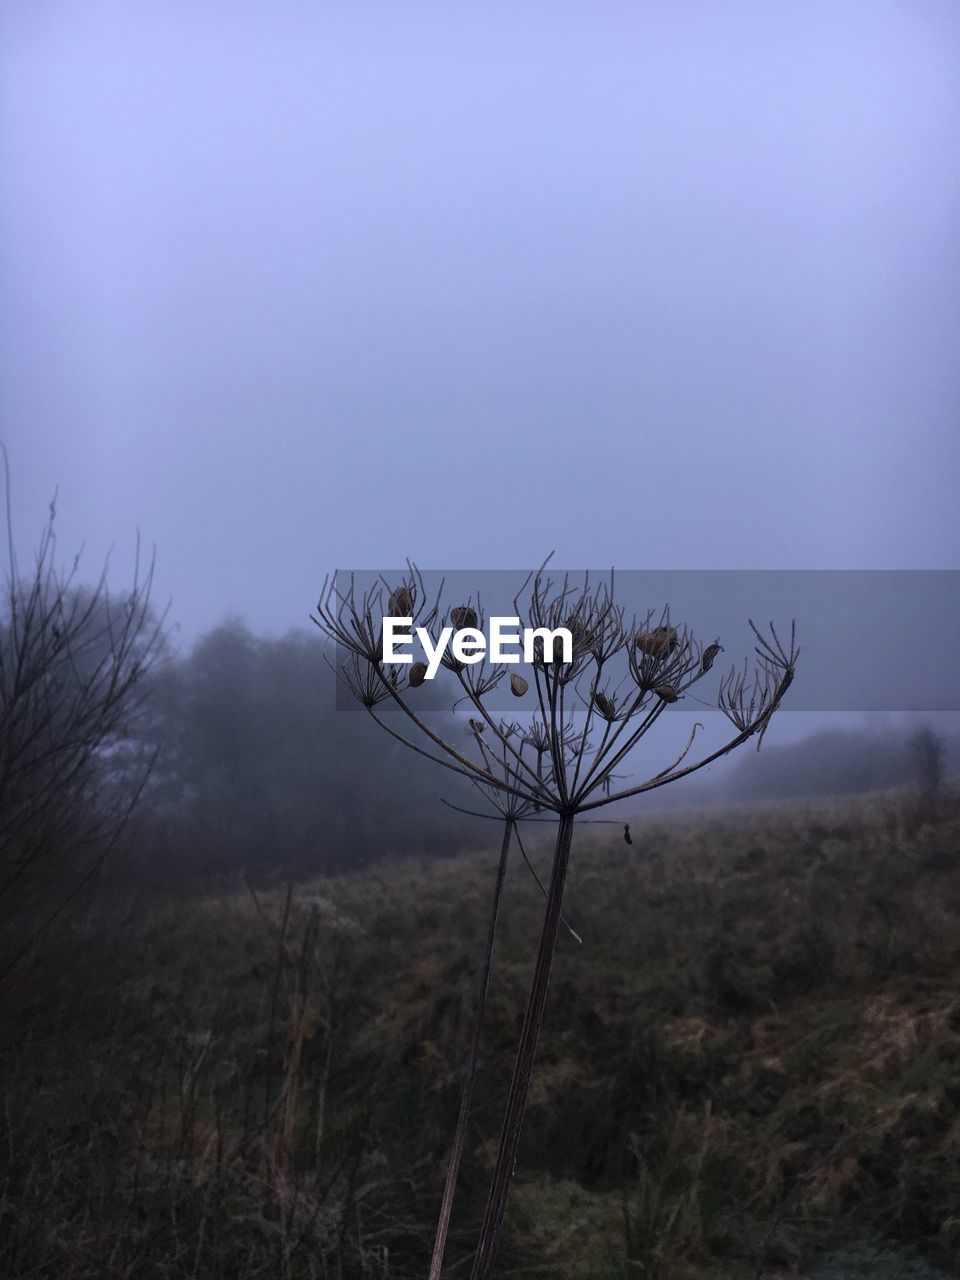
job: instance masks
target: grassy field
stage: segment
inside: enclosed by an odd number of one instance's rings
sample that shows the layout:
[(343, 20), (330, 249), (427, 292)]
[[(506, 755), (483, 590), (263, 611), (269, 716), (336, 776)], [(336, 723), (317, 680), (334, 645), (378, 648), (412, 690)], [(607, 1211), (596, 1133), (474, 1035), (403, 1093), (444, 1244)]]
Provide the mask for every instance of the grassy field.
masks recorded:
[[(565, 913), (584, 941), (562, 937), (498, 1275), (583, 1280), (767, 1280), (788, 1275), (905, 1280), (960, 1273), (960, 801), (945, 797), (936, 821), (921, 823), (909, 800), (892, 795), (836, 804), (635, 822), (629, 848), (616, 827), (584, 827), (576, 842)], [(3, 994), (0, 1138), (0, 1276), (11, 1277), (401, 1278), (425, 1276), (448, 1142), (452, 1133), (499, 835), (494, 823), (469, 825), (476, 853), (427, 865), (412, 859), (285, 890), (254, 893), (243, 885), (212, 895), (104, 904), (45, 944)], [(543, 899), (519, 859), (510, 874), (476, 1102), (448, 1254), (449, 1276), (467, 1276), (536, 941)], [(546, 853), (532, 826), (525, 835), (533, 858), (545, 872)]]

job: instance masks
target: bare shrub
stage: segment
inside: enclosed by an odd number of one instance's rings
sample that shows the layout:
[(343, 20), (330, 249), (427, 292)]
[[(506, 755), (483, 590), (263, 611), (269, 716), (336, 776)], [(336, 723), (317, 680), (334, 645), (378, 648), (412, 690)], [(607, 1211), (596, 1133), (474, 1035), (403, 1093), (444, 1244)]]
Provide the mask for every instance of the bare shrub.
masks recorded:
[(30, 573), (21, 573), (14, 548), (7, 474), (8, 565), (0, 617), (0, 942), (0, 975), (7, 973), (48, 923), (94, 879), (113, 848), (141, 792), (151, 762), (136, 752), (131, 726), (137, 714), (145, 677), (163, 648), (163, 626), (150, 607), (153, 565), (142, 571), (138, 549), (131, 586), (119, 597), (109, 594), (104, 571), (92, 588), (79, 584), (79, 557), (67, 572), (57, 567), (53, 503), (39, 541)]

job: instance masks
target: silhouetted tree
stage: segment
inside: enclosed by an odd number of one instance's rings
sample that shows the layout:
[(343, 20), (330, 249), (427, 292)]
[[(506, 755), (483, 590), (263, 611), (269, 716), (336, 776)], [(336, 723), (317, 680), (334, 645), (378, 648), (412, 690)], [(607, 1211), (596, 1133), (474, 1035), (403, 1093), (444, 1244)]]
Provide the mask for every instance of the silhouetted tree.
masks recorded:
[(103, 573), (93, 588), (78, 585), (79, 560), (66, 572), (56, 566), (53, 503), (29, 573), (20, 573), (11, 532), (7, 479), (8, 566), (0, 616), (0, 972), (9, 970), (35, 937), (97, 873), (120, 834), (142, 788), (150, 762), (130, 750), (132, 724), (148, 674), (163, 644), (163, 629), (150, 607), (152, 566), (142, 575), (138, 555), (131, 587), (123, 595), (110, 596)]
[(240, 619), (232, 618), (199, 638), (190, 653), (157, 674), (150, 734), (160, 751), (149, 792), (162, 826), (160, 857), (151, 869), (156, 877), (249, 873), (257, 880), (312, 877), (325, 870), (371, 861), (388, 854), (447, 849), (459, 823), (438, 802), (436, 790), (410, 784), (430, 769), (387, 741), (370, 742), (362, 714), (335, 706), (333, 677), (311, 635), (295, 630), (280, 638), (256, 637)]
[(946, 745), (942, 737), (936, 734), (929, 725), (922, 725), (908, 739), (907, 747), (916, 782), (919, 788), (926, 819), (932, 822), (936, 819), (945, 766)]

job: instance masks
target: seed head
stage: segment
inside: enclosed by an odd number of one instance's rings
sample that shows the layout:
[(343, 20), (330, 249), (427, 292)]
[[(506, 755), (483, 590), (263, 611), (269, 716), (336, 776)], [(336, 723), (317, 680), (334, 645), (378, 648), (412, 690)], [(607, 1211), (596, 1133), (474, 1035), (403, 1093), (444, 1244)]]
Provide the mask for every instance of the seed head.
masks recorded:
[(701, 668), (702, 672), (706, 672), (710, 670), (719, 652), (722, 652), (722, 647), (718, 642), (714, 642), (706, 647), (703, 652), (701, 662)]
[(678, 699), (678, 694), (672, 685), (668, 684), (662, 684), (654, 687), (653, 692), (665, 702), (670, 703), (675, 703)]
[(426, 678), (427, 666), (424, 662), (420, 661), (413, 664), (410, 669), (408, 680), (410, 687), (417, 688), (423, 684)]
[(450, 613), (450, 617), (455, 627), (459, 629), (470, 628), (477, 628), (478, 624), (478, 617), (475, 611), (469, 606), (459, 606), (452, 609)]
[(613, 701), (601, 692), (598, 691), (593, 694), (593, 702), (599, 713), (602, 717), (608, 720), (612, 720), (615, 715), (615, 707)]
[(484, 721), (473, 718), (472, 717), (469, 721), (469, 725), (472, 731), (476, 734), (480, 734), (484, 732), (486, 726)]
[(676, 628), (668, 626), (659, 626), (649, 632), (638, 632), (635, 638), (636, 647), (649, 656), (660, 657), (673, 652), (677, 645), (678, 639)]
[(510, 685), (511, 691), (515, 697), (521, 697), (528, 691), (528, 681), (518, 674), (512, 674), (510, 680)]
[(388, 603), (389, 616), (398, 617), (410, 617), (413, 609), (413, 593), (407, 586), (400, 586), (391, 593)]

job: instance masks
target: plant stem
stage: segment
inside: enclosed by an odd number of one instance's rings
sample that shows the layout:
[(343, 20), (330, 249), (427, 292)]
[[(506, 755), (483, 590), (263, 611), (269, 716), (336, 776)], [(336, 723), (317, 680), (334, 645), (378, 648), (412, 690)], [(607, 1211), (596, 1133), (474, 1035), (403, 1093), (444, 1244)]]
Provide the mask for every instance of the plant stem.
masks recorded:
[(449, 1160), (428, 1280), (440, 1280), (443, 1258), (459, 1170), (464, 1147), (482, 1036), (484, 1014), (491, 980), (493, 955), (509, 849), (515, 826), (514, 818), (508, 817), (505, 821), (497, 876), (491, 908), (490, 917), (475, 1011), (473, 1034), (466, 1067), (456, 1130)]
[(471, 1280), (491, 1280), (516, 1161), (530, 1083), (545, 1006), (550, 974), (560, 920), (563, 894), (571, 847), (575, 815), (571, 812), (560, 813), (552, 871), (539, 949), (510, 1088), (498, 1152), (480, 1236), (471, 1274)]

